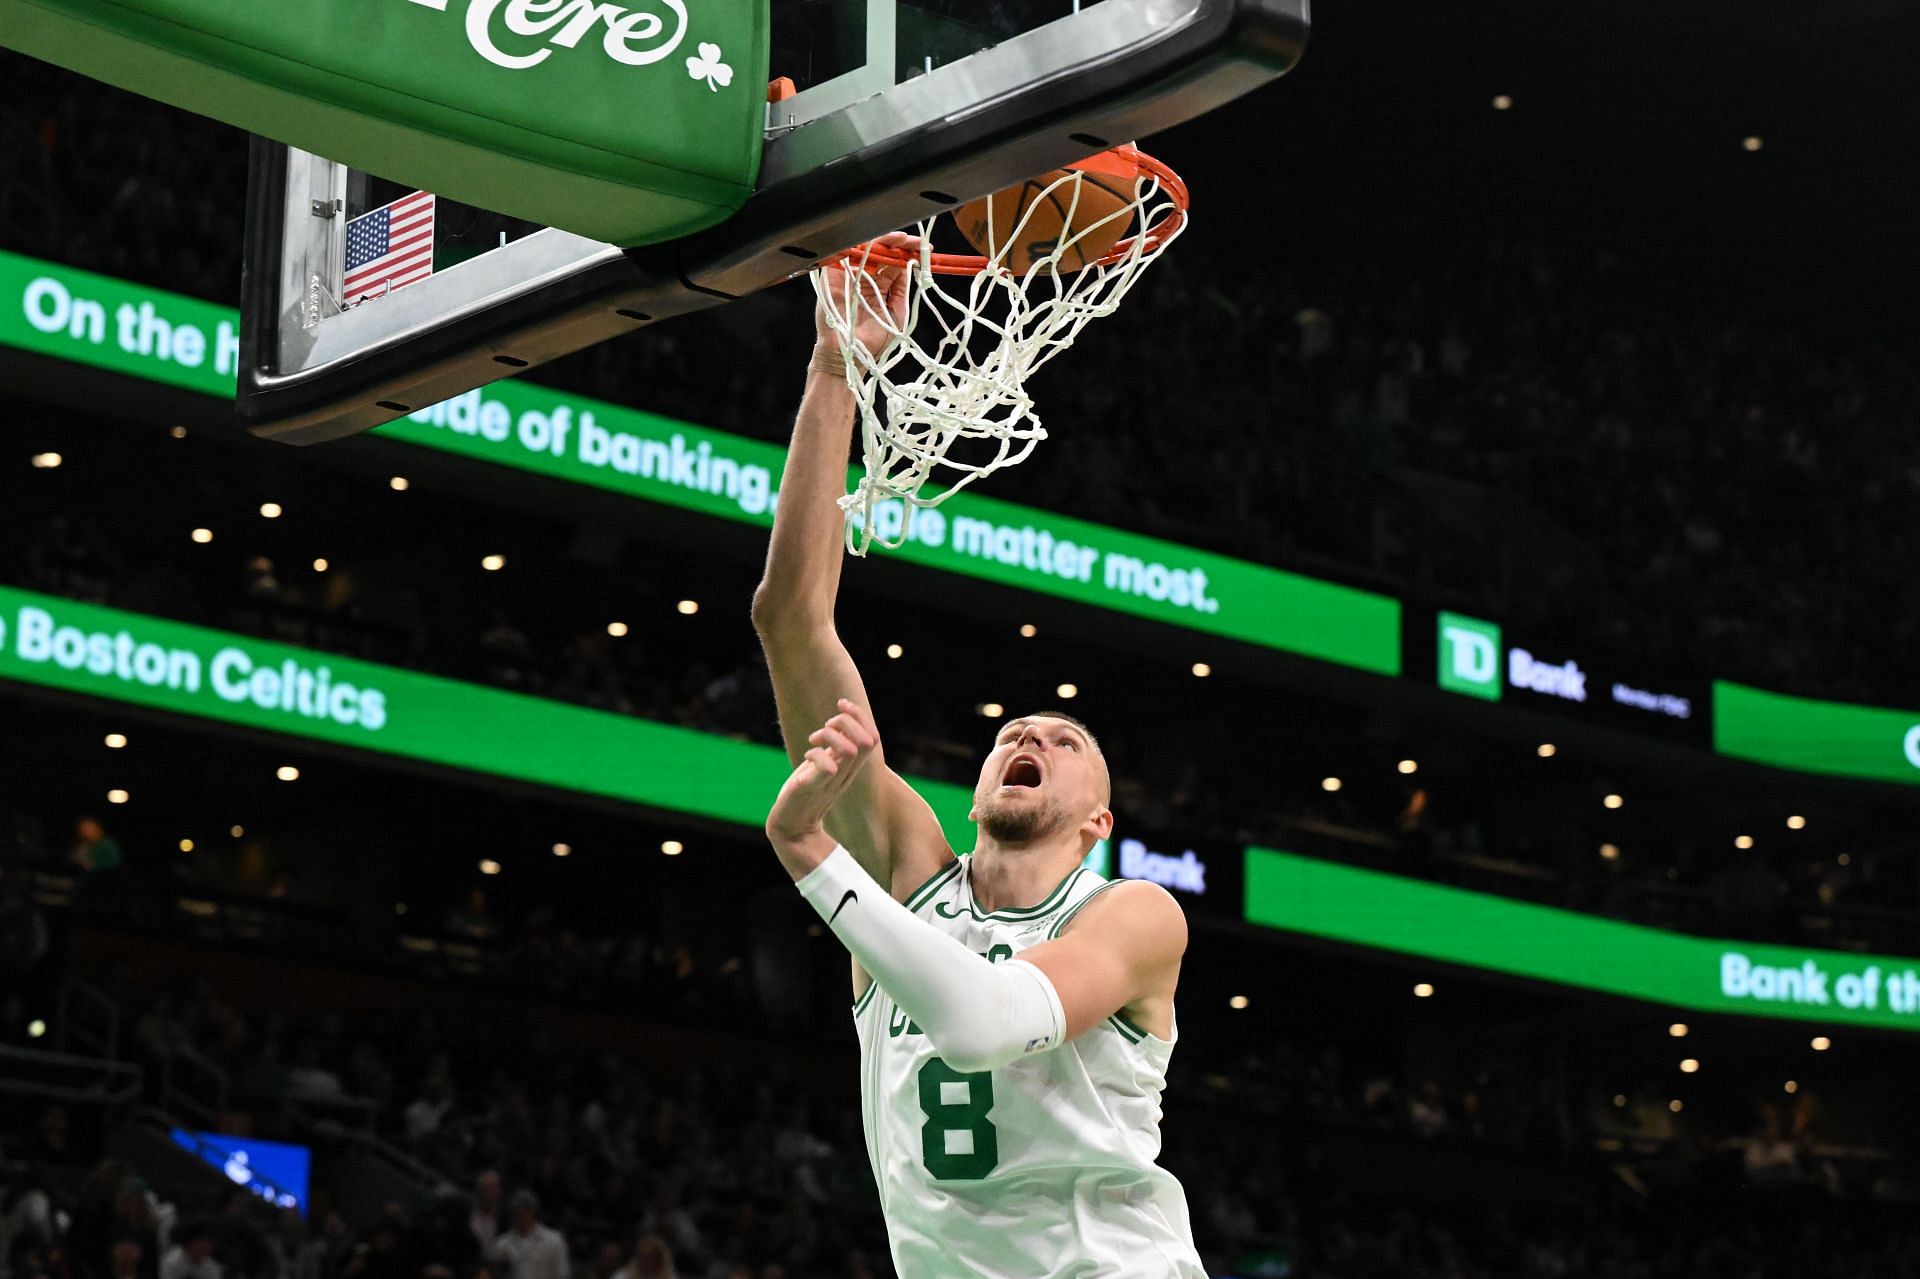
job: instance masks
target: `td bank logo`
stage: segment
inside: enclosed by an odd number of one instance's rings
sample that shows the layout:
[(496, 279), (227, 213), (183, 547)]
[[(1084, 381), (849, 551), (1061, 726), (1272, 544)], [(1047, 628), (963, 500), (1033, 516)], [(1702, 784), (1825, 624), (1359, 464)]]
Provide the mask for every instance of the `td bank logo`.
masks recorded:
[(1445, 690), (1491, 700), (1499, 700), (1502, 693), (1500, 662), (1501, 630), (1497, 624), (1443, 611), (1438, 617), (1438, 685)]
[[(600, 0), (467, 0), (465, 27), (469, 43), (485, 60), (508, 70), (526, 69), (544, 63), (556, 49), (575, 49), (588, 35), (595, 37), (606, 56), (628, 66), (645, 66), (670, 57), (686, 37), (689, 18), (684, 0), (640, 0), (640, 7)], [(697, 57), (687, 58), (688, 74), (714, 90), (731, 82), (731, 69), (721, 62), (719, 46), (703, 43)], [(408, 0), (415, 4), (444, 13), (450, 0)], [(543, 41), (545, 46), (523, 51), (501, 47), (503, 41), (522, 50), (528, 41)]]

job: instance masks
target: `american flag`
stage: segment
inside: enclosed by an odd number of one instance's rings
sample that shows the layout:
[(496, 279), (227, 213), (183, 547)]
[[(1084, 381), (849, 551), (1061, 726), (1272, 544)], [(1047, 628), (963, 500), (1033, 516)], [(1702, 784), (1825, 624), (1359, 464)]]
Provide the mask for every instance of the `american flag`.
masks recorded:
[(350, 307), (370, 296), (382, 296), (387, 292), (428, 277), (432, 271), (434, 241), (435, 195), (425, 192), (416, 192), (347, 222), (343, 304)]

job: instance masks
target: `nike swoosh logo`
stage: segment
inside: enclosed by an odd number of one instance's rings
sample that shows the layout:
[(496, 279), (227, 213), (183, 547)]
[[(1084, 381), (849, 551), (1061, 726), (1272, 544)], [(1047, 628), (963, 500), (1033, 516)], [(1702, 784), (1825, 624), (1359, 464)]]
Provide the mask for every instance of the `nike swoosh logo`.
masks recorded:
[(848, 902), (857, 900), (857, 894), (855, 890), (848, 889), (830, 916), (827, 922), (830, 928), (836, 917)]

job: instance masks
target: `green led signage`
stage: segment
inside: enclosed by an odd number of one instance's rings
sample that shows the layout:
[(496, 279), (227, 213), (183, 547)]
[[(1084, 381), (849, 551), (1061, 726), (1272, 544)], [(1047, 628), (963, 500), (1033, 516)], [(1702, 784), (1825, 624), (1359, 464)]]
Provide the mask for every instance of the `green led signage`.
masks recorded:
[[(1014, 504), (963, 494), (915, 516), (913, 540), (893, 555), (908, 562), (1390, 676), (1401, 672), (1398, 600)], [(770, 528), (785, 451), (779, 447), (523, 382), (507, 381), (471, 392), (377, 429), (378, 436), (741, 522)], [(237, 319), (231, 310), (0, 252), (0, 343), (230, 398), (237, 364)], [(879, 518), (900, 518), (897, 506)]]
[(0, 344), (230, 399), (234, 396), (239, 358), (238, 313), (234, 309), (0, 251)]
[[(790, 770), (783, 751), (696, 731), (0, 586), (0, 678), (577, 792), (758, 827)], [(914, 779), (913, 786), (929, 800), (956, 849), (972, 847), (971, 792), (949, 784)]]
[(1718, 753), (1779, 768), (1920, 785), (1920, 712), (1819, 701), (1778, 694), (1718, 680), (1713, 687), (1715, 748)]
[[(1086, 522), (965, 493), (914, 515), (912, 540), (890, 555), (897, 559), (1388, 675), (1400, 673), (1400, 604), (1393, 599)], [(377, 429), (375, 435), (771, 528), (784, 449), (639, 411), (575, 397), (520, 380), (481, 388)], [(898, 504), (878, 511), (880, 521), (901, 519)]]
[(1497, 702), (1502, 694), (1502, 652), (1501, 629), (1497, 624), (1449, 612), (1440, 612), (1437, 619), (1438, 649), (1436, 672), (1440, 688)]
[(1250, 923), (1393, 952), (1697, 1011), (1798, 1019), (1829, 1024), (1920, 1030), (1920, 960), (1688, 936), (1260, 848), (1245, 850), (1245, 918)]

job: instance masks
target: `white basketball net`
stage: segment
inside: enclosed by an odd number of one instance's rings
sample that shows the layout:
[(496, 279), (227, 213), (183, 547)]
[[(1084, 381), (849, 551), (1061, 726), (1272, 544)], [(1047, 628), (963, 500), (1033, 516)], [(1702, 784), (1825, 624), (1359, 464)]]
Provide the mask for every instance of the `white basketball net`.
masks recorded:
[[(873, 542), (895, 549), (910, 539), (914, 510), (937, 505), (982, 476), (1023, 461), (1046, 434), (1025, 387), (1027, 376), (1072, 344), (1087, 323), (1114, 311), (1148, 264), (1184, 229), (1185, 192), (1176, 177), (1155, 162), (1144, 161), (1131, 204), (1084, 227), (1077, 226), (1082, 187), (1078, 171), (1069, 171), (1027, 202), (1017, 225), (1004, 232), (989, 219), (988, 243), (1001, 247), (991, 258), (959, 258), (931, 251), (931, 221), (918, 225), (919, 253), (909, 266), (905, 320), (897, 324), (870, 282), (861, 288), (868, 262), (885, 252), (870, 244), (848, 251), (844, 271), (818, 267), (811, 275), (826, 318), (846, 351), (846, 379), (860, 410), (865, 476), (842, 499), (849, 553), (864, 556)], [(1056, 194), (1067, 210), (1065, 224), (1074, 232), (1017, 274), (1008, 264), (1035, 210)], [(862, 320), (875, 320), (891, 336), (876, 356), (852, 334)], [(1097, 260), (1077, 271), (1063, 264), (1078, 260), (1073, 250), (1084, 240)], [(989, 449), (971, 449), (966, 459), (948, 456), (961, 441), (990, 441)], [(1098, 253), (1131, 223), (1133, 237)]]

